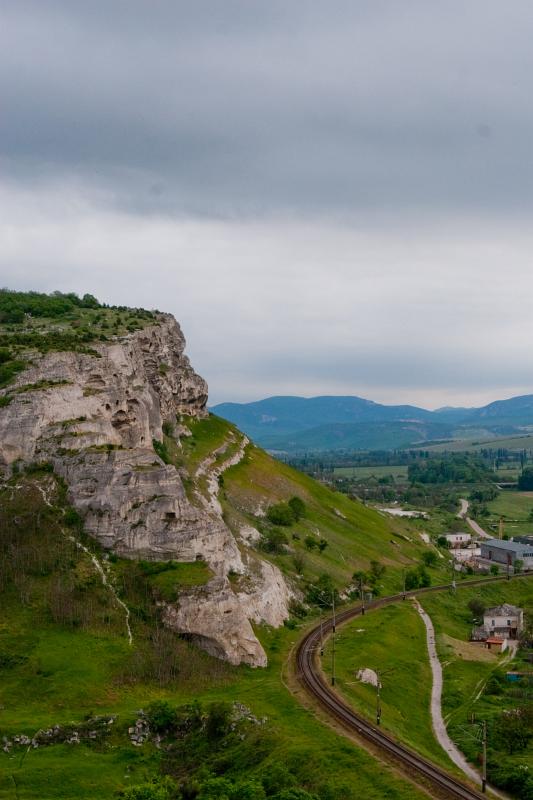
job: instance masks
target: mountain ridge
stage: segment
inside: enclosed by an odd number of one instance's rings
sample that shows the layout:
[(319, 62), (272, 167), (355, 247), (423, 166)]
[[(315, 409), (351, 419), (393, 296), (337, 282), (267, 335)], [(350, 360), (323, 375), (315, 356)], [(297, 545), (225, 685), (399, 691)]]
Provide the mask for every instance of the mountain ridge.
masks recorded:
[(525, 427), (533, 425), (533, 393), (495, 401), (481, 407), (465, 408), (445, 407), (433, 411), (408, 404), (386, 405), (355, 396), (322, 395), (310, 398), (278, 395), (249, 403), (222, 403), (211, 407), (212, 412), (234, 423), (259, 444), (273, 450), (285, 450), (291, 452), (306, 450), (365, 449), (395, 449), (413, 445), (419, 442), (436, 441), (449, 438), (467, 438), (475, 429), (481, 436), (523, 434)]

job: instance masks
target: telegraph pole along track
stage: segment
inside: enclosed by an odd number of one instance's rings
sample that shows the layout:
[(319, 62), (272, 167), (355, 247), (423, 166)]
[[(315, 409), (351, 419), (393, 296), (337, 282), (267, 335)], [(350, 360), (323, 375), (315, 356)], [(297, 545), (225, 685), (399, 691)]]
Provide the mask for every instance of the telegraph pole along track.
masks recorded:
[[(362, 605), (357, 605), (335, 615), (320, 623), (307, 633), (300, 643), (296, 651), (296, 674), (307, 693), (318, 702), (327, 713), (349, 731), (354, 732), (369, 742), (386, 756), (393, 759), (409, 777), (417, 776), (438, 791), (439, 796), (464, 800), (479, 800), (485, 796), (475, 789), (464, 783), (374, 726), (365, 718), (356, 713), (328, 684), (321, 669), (318, 658), (324, 637), (330, 636), (335, 629), (362, 614)], [(393, 603), (400, 601), (406, 597), (414, 597), (421, 594), (450, 590), (453, 584), (445, 584), (388, 596), (366, 604), (365, 611), (372, 611)], [(506, 575), (491, 578), (466, 581), (457, 585), (457, 589), (485, 585), (507, 579)], [(533, 573), (528, 574), (515, 577), (530, 577)]]

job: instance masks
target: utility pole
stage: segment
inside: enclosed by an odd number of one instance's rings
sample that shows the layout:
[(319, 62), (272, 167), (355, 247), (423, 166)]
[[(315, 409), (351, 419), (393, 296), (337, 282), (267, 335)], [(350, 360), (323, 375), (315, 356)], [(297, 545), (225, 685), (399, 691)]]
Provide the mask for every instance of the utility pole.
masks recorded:
[(335, 606), (335, 598), (334, 594), (335, 590), (332, 588), (332, 603), (333, 617), (332, 640), (332, 677), (331, 679), (332, 685), (335, 685), (335, 637), (336, 629)]
[(361, 601), (361, 615), (364, 616), (365, 612), (365, 603), (363, 585), (363, 579), (360, 575), (359, 580), (360, 597)]
[(451, 582), (451, 586), (452, 592), (456, 593), (454, 592), (456, 591), (455, 570), (455, 558), (452, 554), (451, 567), (451, 571), (452, 575)]
[(483, 720), (482, 725), (482, 748), (483, 746), (482, 755), (482, 792), (485, 793), (486, 791), (487, 775), (487, 725), (486, 720)]
[(405, 569), (402, 570), (403, 586), (403, 592), (402, 599), (405, 600), (406, 598), (406, 573)]
[(376, 688), (376, 723), (378, 726), (380, 725), (382, 712), (381, 705), (381, 698), (380, 694), (381, 682), (381, 677), (378, 669), (376, 672), (377, 679)]
[(322, 609), (320, 609), (320, 656), (322, 657), (324, 653), (323, 644), (323, 626), (322, 613)]

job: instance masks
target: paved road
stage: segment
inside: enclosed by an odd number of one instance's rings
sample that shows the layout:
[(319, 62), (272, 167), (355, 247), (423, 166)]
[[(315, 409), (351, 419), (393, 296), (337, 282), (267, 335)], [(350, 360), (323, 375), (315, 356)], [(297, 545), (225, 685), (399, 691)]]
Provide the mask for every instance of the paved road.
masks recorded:
[(491, 539), (495, 537), (488, 533), (474, 520), (467, 516), (468, 513), (469, 503), (465, 498), (460, 498), (461, 509), (458, 515), (460, 518), (464, 519), (473, 531), (481, 538)]

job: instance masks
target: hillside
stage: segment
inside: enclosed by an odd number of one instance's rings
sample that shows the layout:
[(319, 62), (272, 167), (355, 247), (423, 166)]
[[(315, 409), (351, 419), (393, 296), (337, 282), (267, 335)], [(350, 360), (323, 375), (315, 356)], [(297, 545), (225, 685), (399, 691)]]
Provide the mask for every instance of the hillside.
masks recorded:
[[(146, 798), (186, 798), (190, 781), (200, 788), (225, 776), (228, 797), (282, 798), (280, 792), (296, 787), (299, 800), (392, 796), (400, 800), (417, 794), (385, 768), (378, 776), (371, 758), (322, 727), (301, 709), (285, 687), (282, 667), (303, 623), (350, 591), (353, 571), (380, 564), (376, 592), (400, 588), (402, 567), (418, 564), (426, 545), (405, 522), (390, 520), (274, 460), (231, 424), (205, 411), (207, 387), (184, 356), (185, 340), (174, 318), (161, 313), (103, 307), (95, 300), (0, 292), (2, 363), (0, 399), (0, 600), (4, 612), (0, 626), (0, 737), (5, 737), (0, 759), (0, 798), (112, 798), (119, 790), (132, 800), (142, 796), (128, 793), (127, 786), (156, 780)], [(281, 758), (286, 765), (281, 773), (272, 767)], [(335, 775), (327, 768), (335, 760)]]
[(440, 440), (492, 439), (500, 437), (524, 434), (533, 424), (533, 394), (495, 402), (480, 408), (444, 408), (432, 411), (408, 405), (387, 406), (357, 397), (274, 397), (251, 403), (225, 403), (212, 407), (214, 412), (234, 423), (260, 445), (272, 450), (293, 453), (348, 449), (398, 449)]

